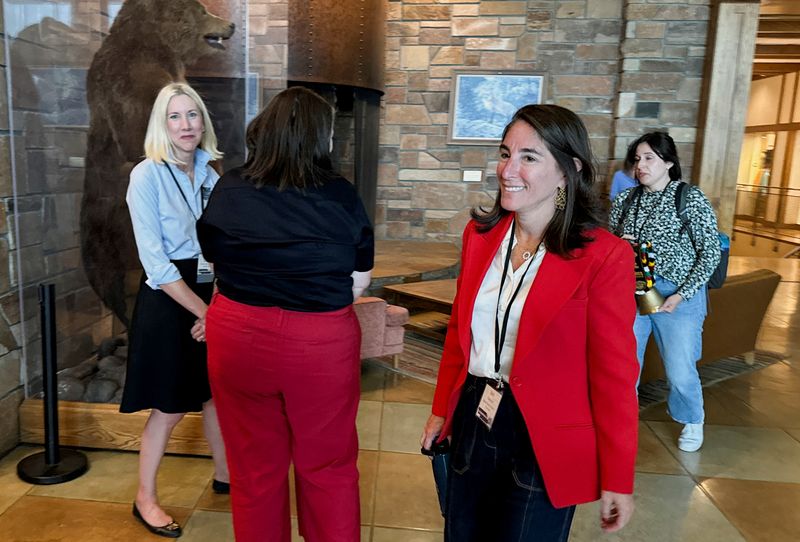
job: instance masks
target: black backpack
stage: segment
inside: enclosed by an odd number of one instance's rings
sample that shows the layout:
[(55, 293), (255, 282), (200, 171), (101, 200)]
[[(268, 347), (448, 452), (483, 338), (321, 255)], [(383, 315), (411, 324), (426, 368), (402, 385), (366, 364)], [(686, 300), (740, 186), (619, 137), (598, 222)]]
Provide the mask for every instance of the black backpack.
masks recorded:
[[(721, 288), (726, 278), (730, 247), (730, 239), (724, 232), (718, 232), (721, 250), (720, 261), (708, 281), (708, 287), (712, 289)], [(681, 221), (682, 225), (679, 231), (679, 235), (686, 231), (696, 252), (695, 240), (688, 215), (686, 202), (689, 184), (680, 181), (675, 194), (675, 203), (677, 215)], [(629, 192), (624, 202), (619, 221), (614, 231), (617, 236), (622, 236), (624, 223), (635, 199), (641, 196), (643, 189), (642, 185), (638, 185)]]

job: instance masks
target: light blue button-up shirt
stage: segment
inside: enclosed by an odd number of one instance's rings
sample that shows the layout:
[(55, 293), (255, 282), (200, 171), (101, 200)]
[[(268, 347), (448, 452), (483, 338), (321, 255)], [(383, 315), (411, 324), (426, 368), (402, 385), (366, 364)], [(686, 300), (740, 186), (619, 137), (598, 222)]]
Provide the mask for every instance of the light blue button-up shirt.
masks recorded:
[(139, 258), (147, 277), (146, 283), (153, 289), (159, 289), (160, 285), (180, 280), (181, 276), (176, 267), (170, 260), (186, 259), (198, 257), (201, 251), (196, 232), (196, 220), (201, 216), (203, 209), (203, 193), (209, 194), (219, 177), (209, 164), (210, 155), (198, 148), (195, 153), (194, 184), (189, 180), (188, 176), (175, 165), (170, 165), (171, 170), (178, 182), (177, 186), (166, 165), (146, 159), (135, 166), (131, 173), (126, 199), (131, 217)]

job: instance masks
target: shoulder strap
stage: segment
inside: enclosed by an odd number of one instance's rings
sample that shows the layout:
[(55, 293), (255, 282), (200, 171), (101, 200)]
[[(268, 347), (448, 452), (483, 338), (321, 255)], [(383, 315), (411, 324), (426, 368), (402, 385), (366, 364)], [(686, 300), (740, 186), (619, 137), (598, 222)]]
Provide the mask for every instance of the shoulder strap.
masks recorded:
[(630, 190), (623, 204), (623, 205), (618, 222), (613, 233), (619, 237), (623, 234), (625, 220), (626, 220), (633, 203), (637, 196), (640, 196), (643, 190), (642, 186), (637, 184), (637, 186)]
[(687, 198), (688, 186), (686, 182), (680, 181), (676, 190), (675, 197), (676, 210), (678, 215), (681, 219), (683, 221), (687, 219), (686, 214), (686, 202)]
[(687, 211), (687, 197), (690, 188), (688, 184), (680, 180), (675, 193), (676, 213), (681, 222), (681, 227), (679, 231), (680, 236), (685, 230), (688, 234), (693, 246), (695, 245), (695, 241)]

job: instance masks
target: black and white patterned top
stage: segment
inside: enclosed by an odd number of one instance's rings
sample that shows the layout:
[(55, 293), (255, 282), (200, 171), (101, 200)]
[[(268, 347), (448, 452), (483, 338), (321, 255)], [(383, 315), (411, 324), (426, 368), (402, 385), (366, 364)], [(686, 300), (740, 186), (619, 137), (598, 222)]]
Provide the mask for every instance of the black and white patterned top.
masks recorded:
[[(691, 227), (693, 240), (685, 229), (677, 213), (675, 195), (679, 182), (671, 181), (661, 192), (642, 191), (641, 198), (634, 198), (624, 222), (622, 234), (631, 235), (640, 242), (651, 241), (655, 255), (655, 273), (678, 285), (677, 292), (687, 301), (710, 279), (720, 259), (720, 246), (716, 216), (710, 202), (698, 187), (689, 185), (686, 197), (686, 211)], [(609, 218), (609, 230), (615, 231), (620, 220), (626, 199), (634, 187), (622, 192), (614, 199)]]

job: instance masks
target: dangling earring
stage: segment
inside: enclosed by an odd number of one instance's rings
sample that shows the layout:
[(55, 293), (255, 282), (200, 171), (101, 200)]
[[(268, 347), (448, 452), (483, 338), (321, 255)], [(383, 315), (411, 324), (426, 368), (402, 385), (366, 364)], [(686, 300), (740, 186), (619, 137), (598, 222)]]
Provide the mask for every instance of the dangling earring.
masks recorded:
[(555, 208), (562, 211), (565, 210), (567, 202), (566, 188), (560, 185), (557, 189), (555, 197)]

